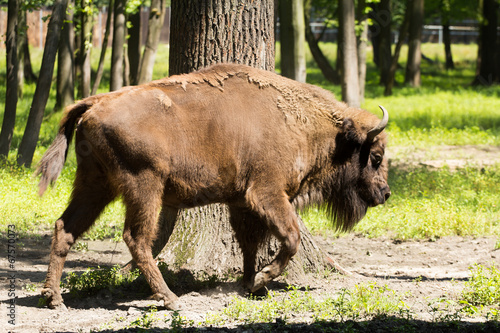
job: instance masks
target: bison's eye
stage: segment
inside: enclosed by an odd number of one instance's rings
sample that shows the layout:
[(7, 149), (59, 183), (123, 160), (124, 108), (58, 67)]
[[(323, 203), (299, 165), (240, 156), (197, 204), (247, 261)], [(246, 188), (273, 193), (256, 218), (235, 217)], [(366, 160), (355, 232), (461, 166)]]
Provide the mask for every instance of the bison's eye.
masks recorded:
[(371, 156), (372, 166), (377, 167), (382, 163), (383, 157), (382, 155), (378, 153), (373, 153), (372, 151)]

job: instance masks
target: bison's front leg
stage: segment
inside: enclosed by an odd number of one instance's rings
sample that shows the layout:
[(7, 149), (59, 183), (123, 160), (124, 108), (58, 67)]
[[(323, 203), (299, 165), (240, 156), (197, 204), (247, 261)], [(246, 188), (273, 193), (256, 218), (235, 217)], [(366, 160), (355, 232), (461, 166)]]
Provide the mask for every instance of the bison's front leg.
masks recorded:
[(288, 199), (287, 195), (283, 192), (278, 194), (265, 191), (259, 191), (255, 188), (248, 191), (246, 198), (250, 206), (258, 215), (262, 217), (270, 231), (281, 243), (281, 250), (272, 262), (256, 273), (249, 289), (253, 292), (257, 291), (282, 273), (287, 265), (291, 257), (297, 252), (300, 242), (300, 233), (296, 214)]

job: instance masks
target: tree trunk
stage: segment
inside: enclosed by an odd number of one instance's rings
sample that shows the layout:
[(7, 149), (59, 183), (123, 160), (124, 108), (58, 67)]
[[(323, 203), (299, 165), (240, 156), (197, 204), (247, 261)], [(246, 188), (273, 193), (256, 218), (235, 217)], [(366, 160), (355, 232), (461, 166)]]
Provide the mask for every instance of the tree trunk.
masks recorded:
[[(232, 62), (250, 65), (261, 69), (274, 70), (274, 51), (273, 0), (255, 2), (251, 0), (236, 2), (229, 0), (220, 1), (172, 0), (170, 75), (190, 72), (201, 67), (220, 62)], [(218, 204), (180, 211), (164, 207), (160, 215), (159, 224), (159, 235), (153, 246), (153, 253), (173, 267), (223, 276), (228, 273), (241, 273), (243, 265), (242, 255), (232, 230), (230, 216), (234, 220), (244, 218), (235, 212), (230, 212), (227, 206)], [(332, 264), (323, 251), (317, 247), (308, 231), (299, 218), (302, 240), (300, 249), (287, 268), (290, 280), (308, 270), (315, 271), (323, 268), (328, 264)], [(256, 266), (258, 271), (273, 259), (279, 248), (279, 242), (272, 237), (270, 246), (261, 248), (258, 253)], [(215, 33), (213, 25), (204, 25), (206, 21), (221, 22), (216, 27), (225, 27)], [(186, 21), (187, 13), (191, 19)], [(242, 24), (250, 21), (253, 24)], [(212, 35), (213, 39), (205, 38)]]
[(17, 53), (17, 60), (18, 64), (17, 68), (17, 72), (18, 96), (21, 100), (23, 96), (24, 82), (24, 65), (23, 67), (24, 59), (24, 46), (28, 43), (27, 38), (27, 19), (26, 10), (22, 10), (22, 8), (18, 8), (18, 21), (16, 31)]
[(81, 71), (82, 69), (80, 80), (80, 97), (83, 98), (90, 96), (91, 78), (91, 71), (90, 58), (92, 38), (92, 20), (91, 7), (92, 5), (89, 0), (81, 0), (81, 9), (82, 7), (80, 18), (81, 16), (81, 40), (80, 51)]
[(355, 17), (354, 0), (341, 0), (339, 3), (339, 18), (342, 34), (341, 42), (340, 46), (342, 55), (342, 98), (349, 106), (356, 107), (360, 107), (359, 76), (358, 70), (356, 37), (355, 34)]
[(337, 71), (333, 68), (328, 60), (321, 50), (319, 46), (318, 41), (314, 35), (309, 23), (310, 22), (311, 0), (306, 0), (305, 3), (304, 13), (305, 17), (305, 22), (309, 22), (305, 26), (306, 30), (305, 33), (305, 37), (312, 55), (323, 75), (326, 79), (334, 84), (340, 84), (340, 77)]
[(50, 90), (52, 79), (55, 60), (59, 42), (60, 34), (66, 11), (68, 0), (55, 0), (53, 6), (52, 14), (48, 25), (47, 34), (40, 73), (30, 110), (27, 123), (22, 140), (19, 147), (17, 161), (19, 165), (30, 166), (36, 146), (43, 117)]
[[(171, 27), (169, 69), (171, 75), (181, 73), (188, 73), (200, 68), (219, 62), (234, 62), (274, 71), (274, 25), (273, 0), (256, 1), (246, 0), (238, 2), (226, 0), (217, 2), (213, 0), (201, 1), (183, 1), (173, 0), (171, 6), (172, 15)], [(214, 26), (205, 24), (207, 22), (216, 22)], [(217, 30), (215, 26), (222, 28)]]
[(114, 11), (114, 0), (109, 0), (108, 7), (108, 13), (106, 21), (106, 29), (102, 43), (100, 57), (98, 67), (91, 94), (95, 95), (99, 87), (102, 77), (104, 68), (104, 64), (106, 52), (108, 45), (109, 36), (111, 28), (111, 24)]
[(391, 62), (391, 17), (390, 0), (381, 0), (380, 5), (380, 12), (378, 13), (380, 29), (379, 59), (380, 84), (386, 85), (388, 80)]
[[(152, 0), (148, 24), (148, 30), (145, 47), (141, 62), (139, 76), (139, 84), (143, 84), (152, 80), (155, 58), (164, 21), (164, 17), (166, 12), (166, 0)], [(169, 52), (173, 52), (171, 48)], [(185, 21), (186, 17), (183, 18)]]
[(73, 14), (68, 11), (63, 27), (59, 44), (58, 57), (58, 61), (56, 89), (56, 100), (55, 111), (60, 110), (74, 102), (74, 91), (75, 87), (74, 82), (74, 41)]
[(0, 133), (0, 158), (7, 158), (9, 152), (14, 130), (18, 97), (18, 70), (17, 47), (17, 38), (18, 14), (20, 4), (18, 0), (8, 0), (8, 12), (6, 38), (6, 57), (7, 83), (5, 101), (5, 109), (1, 132)]
[(412, 0), (411, 13), (409, 29), (409, 36), (408, 59), (406, 69), (405, 82), (414, 87), (419, 87), (421, 84), (421, 73), (420, 69), (421, 59), (421, 39), (423, 23), (424, 9), (424, 0)]
[(23, 50), (24, 55), (23, 56), (23, 65), (24, 79), (29, 82), (36, 82), (38, 79), (34, 72), (32, 68), (31, 61), (29, 46), (29, 44), (27, 40), (27, 36), (22, 37), (26, 39), (24, 43)]
[(411, 11), (410, 9), (412, 0), (407, 0), (405, 15), (399, 31), (399, 37), (395, 49), (394, 54), (392, 58), (387, 81), (385, 87), (384, 95), (388, 96), (392, 95), (392, 89), (394, 85), (395, 78), (395, 74), (398, 67), (398, 63), (401, 49), (408, 34), (409, 26)]
[(126, 0), (115, 0), (114, 9), (114, 27), (113, 31), (112, 54), (111, 70), (110, 85), (110, 91), (114, 91), (120, 89), (123, 85), (123, 60), (125, 37), (125, 27), (126, 23), (125, 16), (125, 6)]
[(496, 68), (498, 63), (497, 56), (497, 39), (498, 3), (494, 0), (483, 0), (482, 6), (483, 20), (482, 24), (480, 26), (480, 48), (478, 52), (478, 73), (473, 83), (477, 85), (491, 85), (500, 79), (497, 75), (497, 70)]
[(364, 99), (365, 90), (366, 74), (366, 52), (368, 36), (368, 18), (366, 14), (366, 0), (359, 0), (356, 12), (357, 20), (358, 24), (361, 29), (360, 33), (356, 35), (357, 41), (358, 69), (358, 77), (360, 96), (360, 103), (363, 103)]
[(280, 36), (281, 58), (281, 71), (282, 75), (300, 82), (306, 82), (306, 66), (305, 43), (305, 30), (304, 9), (304, 0), (281, 0), (279, 5), (280, 9)]
[(131, 27), (128, 30), (129, 35), (127, 48), (129, 64), (129, 76), (130, 84), (136, 85), (138, 82), (138, 77), (140, 62), (142, 41), (141, 43), (141, 7), (139, 6), (136, 12), (131, 14), (129, 17), (129, 22), (131, 23)]
[(451, 49), (451, 43), (450, 24), (448, 19), (443, 25), (443, 37), (445, 52), (445, 68), (448, 70), (453, 69), (455, 68)]

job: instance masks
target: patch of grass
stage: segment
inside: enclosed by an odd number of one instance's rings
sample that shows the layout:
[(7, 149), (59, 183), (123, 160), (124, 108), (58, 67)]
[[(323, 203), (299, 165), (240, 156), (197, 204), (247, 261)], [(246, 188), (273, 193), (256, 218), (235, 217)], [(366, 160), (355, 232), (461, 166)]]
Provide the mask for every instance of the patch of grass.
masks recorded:
[(345, 322), (349, 320), (354, 320), (372, 318), (383, 315), (392, 315), (403, 314), (408, 315), (408, 308), (400, 295), (385, 286), (381, 287), (374, 283), (357, 285), (352, 289), (343, 289), (333, 297), (316, 298), (309, 290), (301, 291), (290, 286), (286, 293), (271, 291), (264, 299), (235, 297), (228, 306), (219, 312), (211, 315), (207, 320), (207, 324), (216, 325), (239, 324), (249, 324), (265, 322), (272, 322), (278, 319), (285, 323), (292, 323), (298, 320), (318, 322), (331, 321)]
[(147, 329), (152, 328), (154, 324), (159, 320), (156, 317), (157, 310), (156, 306), (151, 306), (147, 311), (143, 311), (140, 317), (131, 322), (131, 324), (127, 327), (132, 328), (142, 328)]
[(121, 272), (121, 266), (117, 265), (111, 268), (89, 268), (84, 272), (80, 274), (73, 272), (69, 272), (67, 276), (61, 281), (61, 288), (69, 290), (69, 292), (79, 297), (94, 294), (102, 290), (106, 290), (113, 291), (119, 287), (131, 284), (140, 274), (140, 270), (136, 269), (130, 272)]
[[(399, 239), (429, 239), (453, 235), (471, 236), (496, 235), (500, 233), (500, 206), (498, 202), (498, 185), (500, 181), (500, 164), (484, 169), (465, 168), (454, 171), (445, 168), (438, 170), (432, 170), (425, 168), (420, 168), (405, 170), (392, 168), (389, 173), (389, 183), (393, 194), (386, 204), (370, 209), (366, 217), (355, 227), (354, 231), (370, 237), (378, 237), (384, 235)], [(332, 229), (326, 216), (321, 208), (304, 211), (302, 216), (306, 224), (311, 231), (317, 232)]]
[(470, 280), (465, 283), (465, 288), (462, 292), (462, 301), (466, 309), (472, 312), (477, 312), (478, 307), (481, 308), (485, 306), (495, 306), (497, 315), (500, 310), (500, 270), (496, 267), (492, 265), (491, 267), (487, 267), (477, 264), (470, 268), (471, 276)]

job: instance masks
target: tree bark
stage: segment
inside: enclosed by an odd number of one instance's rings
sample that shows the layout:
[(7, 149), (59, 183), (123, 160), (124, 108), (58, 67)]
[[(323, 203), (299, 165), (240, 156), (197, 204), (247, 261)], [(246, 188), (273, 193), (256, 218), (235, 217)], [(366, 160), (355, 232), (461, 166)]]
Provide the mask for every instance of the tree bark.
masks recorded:
[(395, 49), (394, 53), (392, 57), (387, 81), (385, 86), (384, 95), (388, 96), (392, 95), (392, 89), (394, 85), (395, 79), (395, 74), (398, 67), (398, 63), (401, 49), (403, 45), (408, 33), (410, 17), (411, 13), (411, 2), (414, 0), (407, 0), (405, 15), (399, 31), (399, 37)]
[(342, 55), (342, 98), (349, 106), (356, 107), (360, 107), (359, 75), (358, 70), (356, 38), (355, 33), (355, 17), (354, 0), (340, 0), (339, 18), (342, 34), (341, 42), (340, 46)]
[(48, 25), (46, 42), (45, 44), (41, 68), (38, 80), (30, 110), (27, 123), (22, 140), (19, 147), (17, 161), (19, 165), (30, 166), (36, 146), (43, 117), (50, 90), (52, 79), (55, 60), (59, 42), (61, 28), (63, 23), (66, 11), (68, 0), (55, 0), (51, 17)]
[(449, 20), (445, 21), (444, 20), (443, 27), (443, 37), (445, 52), (445, 67), (447, 70), (454, 69), (455, 67), (452, 54), (451, 47), (451, 40), (450, 25)]
[(306, 82), (306, 65), (305, 42), (305, 30), (304, 9), (304, 0), (281, 0), (279, 5), (280, 9), (280, 36), (281, 58), (281, 74), (286, 77), (293, 79), (300, 82)]
[[(228, 0), (220, 1), (172, 0), (172, 20), (170, 75), (190, 72), (194, 70), (214, 63), (231, 62), (250, 65), (261, 69), (274, 70), (274, 51), (273, 0), (254, 2), (250, 0), (235, 2)], [(235, 219), (243, 218), (233, 211), (231, 216), (228, 206), (217, 204), (180, 211), (164, 206), (159, 219), (159, 234), (153, 246), (153, 254), (174, 268), (180, 268), (222, 276), (228, 273), (241, 273), (243, 265), (242, 255), (232, 230), (230, 218)], [(324, 268), (327, 264), (334, 265), (323, 251), (316, 246), (310, 234), (299, 218), (302, 239), (301, 247), (287, 268), (289, 280), (309, 270), (314, 271)], [(271, 245), (262, 247), (258, 252), (256, 265), (258, 271), (273, 259), (279, 248), (279, 242), (272, 237)], [(216, 26), (224, 28), (214, 32), (214, 25), (204, 25), (208, 21), (219, 22)]]
[[(164, 17), (166, 12), (166, 0), (152, 0), (148, 24), (148, 30), (144, 52), (141, 61), (138, 81), (139, 85), (148, 82), (152, 80), (154, 64), (157, 50), (164, 21)], [(173, 52), (171, 48), (169, 52)]]
[[(340, 77), (337, 71), (332, 67), (330, 63), (326, 57), (323, 53), (319, 46), (318, 41), (314, 35), (309, 23), (305, 25), (306, 30), (305, 33), (305, 37), (312, 55), (322, 73), (326, 79), (334, 84), (340, 84)], [(306, 0), (305, 3), (304, 13), (305, 17), (305, 22), (310, 22), (311, 0)]]
[(57, 111), (74, 102), (74, 91), (75, 87), (74, 80), (74, 39), (73, 16), (72, 12), (68, 12), (64, 23), (59, 44), (58, 57), (57, 79), (56, 86), (56, 104), (54, 108)]
[(128, 45), (127, 49), (129, 62), (129, 76), (130, 84), (135, 85), (138, 83), (139, 66), (140, 66), (141, 50), (142, 43), (141, 38), (141, 7), (139, 6), (136, 12), (131, 14), (129, 17), (129, 22), (131, 22), (131, 26), (128, 30), (129, 36), (128, 41)]
[(498, 3), (494, 0), (482, 0), (482, 5), (483, 21), (480, 26), (480, 34), (479, 39), (480, 47), (478, 53), (478, 68), (476, 77), (473, 84), (478, 85), (491, 85), (500, 79), (497, 69), (498, 62), (497, 41), (498, 9)]
[(18, 60), (17, 72), (18, 96), (21, 100), (23, 96), (24, 84), (24, 65), (23, 67), (24, 59), (24, 48), (27, 43), (27, 18), (26, 11), (21, 8), (18, 8), (18, 21), (16, 30), (17, 54), (17, 62)]
[[(227, 0), (219, 1), (217, 7), (215, 1), (211, 0), (203, 1), (179, 1), (173, 0), (171, 4), (172, 16), (170, 46), (170, 75), (181, 73), (188, 73), (200, 68), (219, 62), (234, 62), (274, 71), (274, 29), (273, 0), (257, 1), (248, 0), (237, 2)], [(214, 21), (214, 26), (205, 23)], [(215, 25), (222, 29), (215, 29)]]
[(125, 37), (125, 27), (126, 23), (125, 16), (125, 6), (126, 0), (115, 0), (114, 7), (114, 26), (113, 31), (112, 54), (111, 70), (110, 85), (110, 91), (114, 91), (120, 89), (123, 85), (123, 61)]
[(104, 69), (104, 64), (106, 52), (108, 46), (108, 42), (111, 29), (111, 24), (113, 16), (114, 10), (114, 0), (109, 0), (108, 7), (108, 13), (106, 21), (106, 29), (102, 43), (100, 57), (98, 67), (91, 94), (95, 95), (99, 87), (102, 77)]
[(406, 68), (405, 81), (407, 83), (414, 87), (419, 87), (421, 84), (421, 72), (420, 68), (421, 60), (421, 39), (423, 23), (424, 9), (424, 0), (412, 0), (411, 13), (409, 29), (409, 36), (408, 59)]
[(381, 19), (378, 22), (380, 26), (379, 57), (380, 85), (386, 85), (388, 80), (391, 62), (391, 22), (392, 20), (391, 15), (390, 0), (381, 0), (380, 5), (380, 11), (377, 16)]
[(80, 54), (81, 70), (80, 85), (79, 84), (80, 93), (79, 94), (81, 98), (85, 98), (90, 96), (91, 78), (91, 71), (90, 58), (91, 54), (92, 32), (92, 4), (87, 0), (81, 0), (81, 21), (80, 19), (81, 27), (81, 37)]
[(360, 96), (360, 103), (363, 103), (364, 99), (365, 90), (366, 74), (366, 52), (368, 36), (368, 18), (366, 14), (366, 0), (359, 0), (358, 5), (356, 10), (357, 22), (361, 29), (360, 33), (356, 35), (357, 41), (358, 69), (358, 77)]
[(9, 152), (15, 125), (16, 110), (18, 99), (18, 70), (17, 47), (17, 37), (18, 15), (20, 2), (17, 0), (8, 0), (8, 12), (6, 38), (6, 59), (7, 81), (5, 101), (5, 109), (1, 132), (0, 133), (0, 158), (7, 158)]

